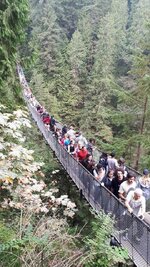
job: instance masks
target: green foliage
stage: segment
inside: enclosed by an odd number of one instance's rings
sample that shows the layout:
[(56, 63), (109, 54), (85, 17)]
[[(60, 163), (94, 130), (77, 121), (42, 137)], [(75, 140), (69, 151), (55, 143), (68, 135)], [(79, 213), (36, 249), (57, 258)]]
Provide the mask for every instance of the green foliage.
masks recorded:
[[(68, 227), (66, 220), (59, 218), (47, 216), (32, 216), (27, 213), (22, 213), (20, 217), (15, 218), (20, 222), (12, 226), (9, 227), (1, 223), (0, 234), (0, 241), (2, 242), (0, 246), (0, 258), (2, 267), (11, 267), (9, 266), (19, 267), (25, 264), (28, 266), (37, 266), (39, 267), (43, 265), (53, 267), (58, 265), (61, 266), (65, 262), (66, 266), (74, 267), (78, 265), (89, 267), (106, 267), (114, 266), (119, 262), (124, 262), (128, 259), (127, 252), (121, 248), (114, 248), (109, 245), (111, 235), (113, 228), (113, 221), (107, 216), (102, 213), (95, 217), (92, 228), (90, 228), (90, 232), (86, 238), (82, 239), (82, 236), (77, 233), (77, 230), (72, 231)], [(68, 232), (74, 232), (71, 234)]]
[(0, 243), (2, 244), (6, 242), (9, 242), (9, 240), (13, 239), (14, 235), (14, 234), (13, 230), (8, 227), (6, 227), (1, 221), (0, 224)]
[(25, 27), (27, 26), (28, 18), (28, 0), (2, 0), (0, 3), (0, 61), (0, 98), (3, 102), (5, 104), (11, 108), (15, 107), (17, 100), (22, 105), (22, 100), (20, 96), (20, 88), (18, 82), (16, 78), (16, 64), (19, 59), (19, 47), (23, 42), (25, 38)]
[(128, 258), (128, 256), (127, 251), (119, 247), (111, 247), (109, 244), (111, 235), (114, 230), (113, 229), (113, 221), (110, 217), (106, 215), (101, 212), (97, 217), (96, 215), (96, 221), (93, 222), (93, 225), (91, 233), (91, 237), (87, 238), (85, 242), (88, 250), (88, 256), (89, 254), (87, 261), (84, 266), (87, 267), (107, 267), (114, 266), (118, 263), (120, 262), (125, 263), (125, 262)]
[[(66, 266), (75, 266), (79, 262), (82, 255), (82, 250), (80, 250), (80, 255), (78, 249), (76, 245), (76, 240), (77, 236), (68, 234), (67, 229), (68, 225), (65, 220), (60, 218), (58, 219), (54, 217), (44, 217), (38, 218), (24, 214), (21, 220), (19, 225), (16, 225), (12, 237), (12, 230), (5, 226), (1, 224), (2, 228), (0, 230), (0, 236), (3, 235), (3, 242), (0, 246), (0, 258), (2, 267), (20, 267), (24, 265), (29, 266), (47, 266), (54, 267), (56, 263), (61, 266), (65, 260)], [(69, 264), (72, 258), (72, 254), (75, 255), (71, 265)], [(8, 233), (10, 234), (8, 239)], [(1, 234), (2, 230), (4, 232)]]
[(1, 82), (9, 77), (8, 76), (13, 74), (16, 63), (16, 54), (18, 46), (23, 41), (24, 33), (24, 28), (27, 22), (28, 18), (28, 4), (27, 0), (14, 0), (13, 2), (9, 0), (9, 1), (3, 0), (5, 1), (1, 1), (0, 6), (0, 23), (1, 27), (0, 31), (1, 41), (0, 49), (1, 53), (0, 62), (0, 71), (1, 77), (0, 82)]
[[(49, 184), (51, 183), (50, 176), (51, 172), (55, 170), (60, 168), (60, 166), (58, 162), (54, 160), (52, 151), (51, 151), (49, 147), (43, 140), (43, 136), (41, 135), (36, 127), (32, 127), (31, 129), (24, 129), (24, 133), (26, 136), (26, 147), (35, 151), (35, 157), (36, 161), (40, 162), (42, 161), (44, 162), (44, 166), (42, 166), (42, 170), (44, 173), (47, 179)], [(33, 138), (34, 135), (34, 140)]]
[(72, 39), (68, 46), (68, 51), (70, 65), (73, 79), (76, 84), (78, 83), (79, 77), (82, 78), (84, 74), (85, 76), (85, 71), (86, 71), (85, 67), (86, 57), (86, 48), (84, 43), (82, 39), (81, 33), (77, 30), (78, 31), (75, 31), (72, 37)]

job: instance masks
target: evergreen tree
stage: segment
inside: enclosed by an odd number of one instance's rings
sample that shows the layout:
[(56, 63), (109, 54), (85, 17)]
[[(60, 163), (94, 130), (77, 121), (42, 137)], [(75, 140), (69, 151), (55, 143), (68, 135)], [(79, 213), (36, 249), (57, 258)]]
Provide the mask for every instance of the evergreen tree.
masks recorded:
[[(103, 149), (108, 151), (115, 149), (118, 155), (129, 155), (130, 162), (134, 160), (133, 154), (137, 155), (137, 146), (140, 138), (140, 144), (144, 144), (144, 150), (148, 151), (144, 142), (148, 128), (145, 118), (143, 135), (139, 134), (143, 119), (145, 98), (139, 94), (139, 86), (142, 75), (135, 72), (141, 73), (139, 62), (140, 57), (143, 62), (141, 66), (145, 63), (148, 67), (147, 61), (149, 48), (144, 48), (147, 42), (146, 37), (148, 33), (148, 29), (146, 25), (149, 19), (150, 4), (149, 0), (127, 0), (123, 1), (117, 0), (93, 0), (91, 1), (79, 0), (75, 2), (71, 0), (52, 1), (44, 0), (31, 0), (32, 4), (32, 20), (34, 43), (38, 43), (39, 53), (39, 59), (35, 67), (36, 70), (33, 76), (36, 94), (49, 106), (53, 107), (55, 115), (67, 123), (73, 122), (84, 130), (88, 136), (94, 136)], [(148, 118), (148, 102), (147, 105), (146, 117)], [(139, 95), (142, 102), (136, 101)], [(43, 95), (38, 91), (42, 89)], [(149, 72), (145, 72), (146, 78)]]
[[(150, 27), (146, 27), (148, 31), (147, 30), (147, 35), (144, 40), (142, 40), (138, 46), (139, 49), (135, 51), (133, 58), (133, 64), (131, 72), (136, 78), (136, 88), (134, 92), (133, 91), (134, 97), (136, 97), (139, 104), (139, 112), (140, 114), (137, 123), (137, 140), (136, 145), (137, 143), (137, 148), (135, 166), (137, 169), (139, 166), (139, 162), (142, 154), (145, 154), (145, 149), (149, 154), (149, 137), (150, 129), (148, 125), (148, 121), (150, 114), (149, 104), (150, 90), (150, 36)], [(150, 158), (146, 156), (147, 158), (146, 162), (149, 162)]]
[(9, 75), (14, 75), (14, 71), (16, 63), (18, 46), (23, 41), (24, 33), (24, 29), (27, 23), (28, 19), (28, 1), (26, 0), (15, 0), (12, 2), (11, 0), (5, 1), (7, 0), (4, 0), (0, 2), (0, 26), (1, 24), (0, 31), (0, 82), (7, 79)]
[[(129, 119), (126, 125), (127, 125), (128, 131), (126, 132), (126, 136), (129, 136), (130, 131), (130, 138), (128, 137), (128, 144), (130, 144), (130, 149), (132, 163), (133, 161), (136, 169), (137, 168), (149, 161), (148, 157), (145, 158), (144, 155), (146, 151), (147, 144), (146, 143), (148, 133), (146, 129), (146, 121), (148, 117), (148, 97), (149, 93), (146, 88), (147, 88), (147, 77), (149, 70), (148, 66), (149, 64), (149, 54), (145, 51), (149, 51), (149, 27), (148, 27), (150, 7), (150, 2), (146, 0), (142, 0), (138, 1), (132, 1), (132, 8), (130, 14), (131, 18), (130, 22), (130, 26), (128, 29), (128, 62), (130, 62), (130, 66), (131, 70), (127, 77), (130, 82), (131, 86), (130, 90), (128, 92), (128, 110), (130, 113)], [(143, 159), (141, 162), (141, 155)]]
[(57, 15), (57, 20), (59, 24), (59, 25), (67, 37), (68, 40), (70, 41), (74, 32), (76, 31), (79, 18), (80, 18), (80, 13), (82, 9), (83, 8), (92, 4), (93, 0), (92, 1), (92, 2), (89, 0), (80, 0), (76, 1), (72, 0), (58, 0), (54, 2), (53, 6)]
[(48, 75), (52, 75), (55, 73), (55, 69), (58, 55), (59, 48), (61, 44), (60, 37), (62, 37), (58, 26), (56, 22), (57, 18), (50, 2), (46, 0), (47, 1), (40, 2), (36, 4), (38, 5), (34, 7), (33, 17), (34, 35), (34, 36), (38, 41), (40, 52), (39, 57), (40, 55), (40, 64), (43, 69), (44, 73)]
[[(118, 58), (122, 56), (122, 51), (126, 41), (125, 36), (125, 31), (127, 20), (127, 3), (125, 0), (120, 6), (120, 1), (114, 0), (111, 4), (110, 12), (106, 13), (105, 17), (102, 17), (99, 24), (98, 39), (96, 47), (95, 55), (94, 60), (93, 70), (91, 74), (90, 80), (86, 94), (87, 103), (86, 104), (86, 115), (88, 111), (87, 119), (83, 118), (82, 124), (84, 127), (84, 121), (91, 128), (97, 137), (103, 139), (104, 142), (108, 142), (112, 141), (112, 130), (110, 125), (109, 120), (111, 109), (111, 103), (114, 107), (114, 103), (111, 102), (112, 96), (116, 94), (116, 92), (119, 87), (115, 78), (115, 72), (116, 62)], [(121, 15), (124, 14), (124, 16)]]
[(82, 82), (83, 80), (83, 78), (86, 74), (86, 48), (84, 43), (82, 39), (81, 33), (77, 30), (78, 31), (75, 31), (70, 42), (68, 46), (67, 52), (69, 56), (69, 60), (71, 71), (72, 77), (75, 84), (78, 84)]

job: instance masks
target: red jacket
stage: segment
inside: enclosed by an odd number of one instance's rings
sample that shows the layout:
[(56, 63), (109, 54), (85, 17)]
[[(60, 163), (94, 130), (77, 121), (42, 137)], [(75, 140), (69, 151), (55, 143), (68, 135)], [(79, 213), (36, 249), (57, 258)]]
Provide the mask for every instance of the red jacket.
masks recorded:
[(87, 149), (85, 148), (80, 150), (79, 150), (77, 154), (79, 161), (81, 161), (85, 159), (87, 157), (88, 153)]
[(43, 123), (46, 124), (50, 124), (50, 117), (46, 117), (43, 119)]

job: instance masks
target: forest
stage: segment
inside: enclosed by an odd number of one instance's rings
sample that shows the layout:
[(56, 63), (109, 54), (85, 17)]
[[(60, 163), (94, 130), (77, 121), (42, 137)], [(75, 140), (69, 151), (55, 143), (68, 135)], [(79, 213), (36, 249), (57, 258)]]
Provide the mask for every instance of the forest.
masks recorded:
[(49, 110), (58, 120), (68, 124), (73, 123), (78, 127), (89, 137), (94, 137), (100, 149), (107, 152), (114, 150), (118, 156), (124, 156), (132, 166), (137, 169), (150, 165), (149, 148), (149, 125), (148, 127), (149, 109), (150, 68), (149, 64), (150, 56), (150, 4), (149, 0), (128, 0), (122, 1), (118, 0), (68, 1), (70, 0), (52, 1), (33, 1), (31, 3), (31, 23), (28, 29), (27, 39), (32, 55), (33, 47), (37, 52), (37, 59), (28, 72), (28, 76), (31, 82), (31, 86), (39, 99), (42, 100)]
[(66, 175), (53, 157), (29, 115), (22, 96), (22, 91), (17, 75), (16, 66), (19, 62), (24, 70), (26, 77), (35, 96), (58, 121), (68, 125), (73, 124), (84, 133), (87, 138), (94, 138), (99, 149), (109, 153), (114, 150), (118, 158), (123, 155), (127, 163), (139, 171), (150, 166), (150, 128), (149, 124), (150, 108), (150, 0), (12, 0), (1, 0), (0, 5), (0, 132), (0, 188), (1, 192), (0, 201), (0, 267), (29, 267), (72, 267), (103, 267), (118, 266), (118, 263), (125, 263), (128, 259), (127, 252), (119, 247), (110, 247), (108, 241), (113, 231), (113, 219), (103, 214), (97, 215), (86, 214), (86, 209), (74, 192), (67, 193), (67, 186), (63, 191), (60, 185), (62, 179), (66, 179)]

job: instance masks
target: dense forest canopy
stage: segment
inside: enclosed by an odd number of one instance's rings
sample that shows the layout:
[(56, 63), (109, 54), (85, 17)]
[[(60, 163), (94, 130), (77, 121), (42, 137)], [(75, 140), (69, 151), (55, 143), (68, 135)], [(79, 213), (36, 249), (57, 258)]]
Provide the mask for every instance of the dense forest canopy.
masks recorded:
[(16, 62), (20, 61), (27, 71), (27, 75), (35, 94), (56, 118), (67, 124), (73, 123), (90, 137), (95, 137), (97, 144), (101, 149), (109, 152), (114, 149), (119, 156), (123, 154), (136, 168), (150, 164), (149, 149), (149, 128), (148, 124), (149, 114), (149, 89), (150, 79), (149, 75), (150, 47), (150, 0), (105, 0), (80, 1), (64, 0), (58, 1), (46, 0), (14, 1), (7, 1), (3, 0), (0, 4), (1, 16), (1, 42), (0, 46), (1, 78), (1, 97), (10, 105), (14, 105), (17, 99), (21, 101), (18, 84), (16, 82)]
[(24, 0), (2, 0), (0, 3), (0, 91), (2, 102), (9, 103), (9, 105), (13, 105), (18, 97), (19, 93), (19, 88), (16, 82), (16, 64), (19, 59), (18, 47), (23, 43), (25, 35), (25, 29), (27, 25), (28, 19), (28, 1)]
[(16, 64), (16, 54), (18, 45), (20, 44), (24, 36), (24, 29), (27, 22), (28, 16), (28, 4), (26, 0), (19, 0), (21, 1), (16, 0), (12, 2), (13, 1), (8, 1), (2, 0), (0, 4), (0, 14), (1, 12), (0, 20), (1, 30), (0, 28), (1, 47), (0, 45), (1, 56), (0, 61), (1, 59), (1, 67), (0, 71), (1, 75), (1, 81), (6, 78), (12, 73), (14, 64)]
[(146, 165), (150, 164), (149, 149), (149, 128), (148, 124), (149, 112), (149, 94), (150, 74), (149, 70), (150, 50), (150, 0), (98, 0), (86, 1), (82, 0), (72, 1), (73, 0), (50, 1), (46, 0), (40, 1), (31, 0), (31, 27), (30, 42), (35, 46), (38, 53), (38, 59), (30, 71), (31, 85), (36, 95), (60, 121), (70, 124), (72, 121), (78, 127), (85, 132), (88, 137), (94, 136), (98, 145), (104, 150), (109, 152), (113, 149), (120, 155), (126, 156), (135, 167)]

